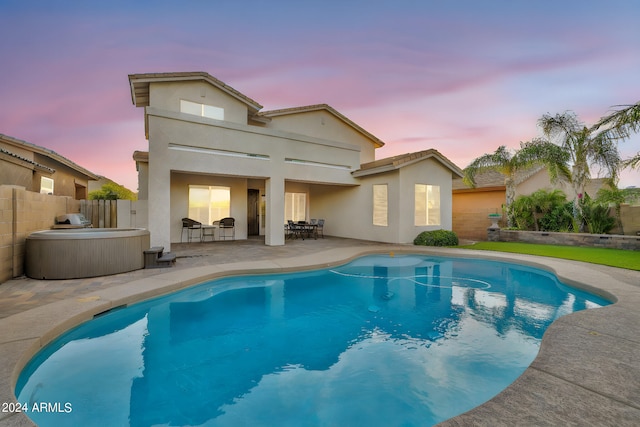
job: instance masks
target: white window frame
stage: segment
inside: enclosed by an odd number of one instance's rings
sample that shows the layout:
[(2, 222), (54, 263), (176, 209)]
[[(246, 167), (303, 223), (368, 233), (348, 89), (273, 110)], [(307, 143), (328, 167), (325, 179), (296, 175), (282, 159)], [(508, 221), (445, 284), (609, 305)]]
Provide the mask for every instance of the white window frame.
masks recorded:
[(372, 199), (373, 211), (372, 220), (374, 226), (381, 226), (388, 227), (388, 184), (373, 184)]
[(307, 193), (291, 192), (285, 192), (285, 224), (289, 219), (295, 222), (300, 221), (306, 221), (307, 211)]
[(40, 188), (40, 193), (43, 194), (49, 194), (53, 195), (54, 193), (54, 181), (53, 179), (48, 177), (43, 176), (41, 177)]
[[(188, 213), (188, 217), (204, 224), (210, 224), (223, 218), (230, 216), (231, 202), (231, 187), (222, 186), (189, 185), (188, 204), (189, 202)], [(205, 202), (205, 206), (196, 206), (196, 200), (191, 195), (192, 191), (208, 192), (206, 198), (209, 202)], [(218, 206), (221, 202), (226, 202), (226, 205)]]
[(427, 184), (415, 184), (414, 189), (414, 226), (437, 226), (441, 225), (441, 197), (440, 186)]
[(180, 100), (180, 111), (184, 113), (213, 119), (218, 120), (224, 120), (224, 110), (223, 108), (205, 104), (197, 103), (191, 101), (185, 100)]

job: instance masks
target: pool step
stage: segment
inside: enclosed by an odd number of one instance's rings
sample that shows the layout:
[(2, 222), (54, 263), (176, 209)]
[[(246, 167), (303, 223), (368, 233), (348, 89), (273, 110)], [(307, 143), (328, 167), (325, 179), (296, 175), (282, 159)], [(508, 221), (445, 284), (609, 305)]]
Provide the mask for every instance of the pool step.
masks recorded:
[(175, 263), (176, 259), (176, 255), (168, 252), (163, 254), (164, 247), (153, 247), (144, 251), (144, 260), (145, 268), (158, 268), (171, 267)]

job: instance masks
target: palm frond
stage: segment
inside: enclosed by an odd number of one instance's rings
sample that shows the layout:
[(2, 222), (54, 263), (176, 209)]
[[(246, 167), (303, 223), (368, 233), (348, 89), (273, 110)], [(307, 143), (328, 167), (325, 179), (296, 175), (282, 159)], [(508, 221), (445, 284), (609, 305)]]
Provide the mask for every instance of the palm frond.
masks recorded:
[(506, 146), (501, 146), (493, 153), (486, 154), (477, 158), (463, 170), (464, 173), (463, 182), (470, 186), (475, 187), (476, 183), (475, 179), (476, 175), (491, 170), (496, 170), (504, 174), (509, 168), (509, 163), (511, 162), (512, 156)]
[(602, 118), (593, 126), (593, 130), (599, 130), (604, 127), (603, 132), (608, 133), (612, 139), (626, 139), (630, 137), (631, 133), (640, 131), (640, 101), (632, 105), (616, 106), (619, 107), (624, 107)]

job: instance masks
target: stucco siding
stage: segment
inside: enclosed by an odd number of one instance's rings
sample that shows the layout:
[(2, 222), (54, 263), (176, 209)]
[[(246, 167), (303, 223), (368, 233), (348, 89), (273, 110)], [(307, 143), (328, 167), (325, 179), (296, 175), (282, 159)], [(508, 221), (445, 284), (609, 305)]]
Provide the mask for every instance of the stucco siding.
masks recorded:
[[(400, 182), (398, 189), (400, 196), (400, 213), (399, 236), (400, 243), (411, 243), (420, 232), (441, 229), (452, 230), (452, 204), (450, 195), (452, 191), (452, 179), (451, 170), (445, 167), (439, 162), (431, 159), (426, 160), (409, 165), (400, 169)], [(425, 226), (415, 226), (415, 188), (416, 184), (440, 186), (440, 224)]]
[[(61, 196), (67, 196), (78, 199), (86, 199), (87, 195), (88, 179), (83, 175), (71, 168), (63, 164), (50, 159), (38, 153), (34, 153), (34, 161), (42, 164), (46, 164), (56, 170), (52, 175), (48, 174), (43, 174), (39, 172), (34, 173), (32, 187), (35, 192), (40, 192), (40, 182), (41, 176), (51, 177), (54, 181), (54, 195)], [(82, 187), (85, 190), (78, 193), (76, 186)]]
[(10, 161), (2, 161), (0, 169), (0, 185), (14, 185), (24, 187), (26, 190), (33, 191), (33, 171), (32, 169)]
[(188, 81), (186, 82), (158, 82), (150, 83), (150, 106), (156, 108), (169, 111), (180, 112), (180, 100), (187, 100), (196, 103), (214, 106), (224, 109), (224, 121), (227, 121), (240, 124), (247, 124), (247, 118), (248, 110), (245, 104), (219, 90), (215, 87), (208, 83), (199, 81)]
[(309, 136), (352, 144), (359, 146), (361, 150), (359, 164), (370, 162), (375, 159), (374, 146), (370, 140), (350, 126), (337, 118), (332, 114), (325, 110), (314, 111), (274, 117), (267, 127), (273, 129), (277, 129)]
[[(226, 125), (222, 122), (210, 123), (180, 120), (181, 117), (159, 111), (154, 111), (149, 117), (150, 127), (153, 133), (150, 137), (150, 167), (159, 160), (172, 170), (224, 174), (253, 177), (265, 177), (281, 175), (287, 179), (308, 180), (347, 184), (352, 184), (356, 181), (349, 173), (359, 167), (359, 150), (356, 146), (336, 143), (258, 129), (246, 129)], [(290, 160), (309, 163), (295, 163)]]
[[(399, 201), (399, 188), (398, 171), (391, 172), (361, 179), (361, 185), (353, 187), (320, 186), (312, 185), (311, 200), (311, 216), (315, 218), (326, 218), (325, 234), (350, 238), (399, 243), (398, 229), (400, 220), (399, 215), (401, 209)], [(388, 186), (388, 226), (373, 225), (373, 184), (383, 184)]]

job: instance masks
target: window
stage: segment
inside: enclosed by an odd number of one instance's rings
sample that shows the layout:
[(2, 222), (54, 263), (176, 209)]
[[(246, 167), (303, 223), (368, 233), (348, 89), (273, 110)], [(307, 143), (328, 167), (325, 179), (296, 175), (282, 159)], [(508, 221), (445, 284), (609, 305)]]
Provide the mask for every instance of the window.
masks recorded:
[(433, 185), (415, 184), (415, 226), (440, 225), (440, 187)]
[(230, 187), (212, 186), (207, 186), (189, 185), (189, 217), (204, 224), (212, 224), (213, 222), (230, 216)]
[(184, 113), (210, 118), (218, 120), (224, 120), (224, 109), (219, 107), (212, 106), (193, 102), (185, 100), (180, 100), (180, 111)]
[(378, 184), (373, 186), (373, 225), (382, 226), (388, 226), (388, 190), (386, 184)]
[(42, 194), (54, 194), (54, 180), (50, 178), (46, 177), (41, 177), (41, 181), (40, 192)]
[(294, 221), (294, 222), (306, 220), (306, 193), (291, 193), (287, 192), (285, 195), (285, 221), (290, 220)]

